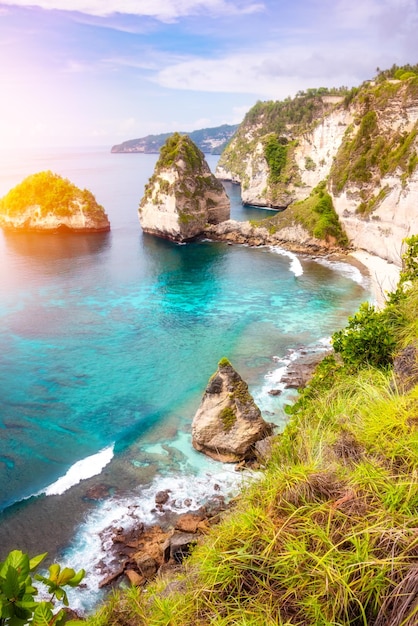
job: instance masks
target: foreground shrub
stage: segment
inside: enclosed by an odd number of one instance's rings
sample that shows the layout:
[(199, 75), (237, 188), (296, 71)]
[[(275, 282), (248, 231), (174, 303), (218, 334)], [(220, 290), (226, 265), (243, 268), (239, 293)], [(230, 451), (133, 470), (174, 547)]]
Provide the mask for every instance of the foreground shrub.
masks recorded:
[[(84, 570), (80, 570), (77, 574), (72, 568), (61, 568), (59, 564), (54, 564), (49, 567), (49, 576), (35, 574), (33, 580), (32, 576), (46, 556), (46, 552), (31, 559), (28, 555), (18, 550), (12, 550), (4, 561), (0, 563), (0, 626), (24, 626), (28, 624), (35, 626), (54, 626), (60, 624), (66, 616), (63, 608), (53, 613), (55, 606), (55, 600), (62, 601), (63, 605), (68, 606), (68, 599), (64, 586), (77, 587), (85, 576)], [(36, 601), (35, 597), (38, 593), (38, 589), (34, 584), (34, 580), (42, 582), (46, 586), (51, 598), (46, 601)]]

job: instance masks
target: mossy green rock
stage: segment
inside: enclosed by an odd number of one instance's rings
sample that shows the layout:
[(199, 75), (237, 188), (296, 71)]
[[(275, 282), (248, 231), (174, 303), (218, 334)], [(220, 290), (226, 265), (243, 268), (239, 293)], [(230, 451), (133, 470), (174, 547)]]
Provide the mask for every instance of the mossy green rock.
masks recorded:
[(139, 219), (144, 232), (180, 242), (191, 240), (203, 233), (207, 224), (217, 224), (230, 218), (230, 201), (220, 181), (212, 174), (203, 154), (187, 135), (174, 133), (166, 142), (162, 148), (153, 175), (145, 187), (145, 192), (139, 207)]
[(195, 449), (204, 453), (214, 459), (224, 462), (236, 462), (254, 457), (254, 445), (259, 441), (272, 434), (272, 426), (263, 420), (260, 411), (248, 390), (248, 386), (225, 357), (219, 363), (217, 370), (210, 380), (207, 387), (200, 406), (194, 417), (192, 425), (192, 443)]
[(59, 230), (68, 230), (74, 232), (104, 232), (110, 230), (110, 224), (103, 207), (98, 204), (91, 192), (85, 189), (81, 190), (69, 181), (50, 171), (43, 171), (30, 176), (25, 179), (0, 200), (0, 226), (7, 230), (38, 231), (55, 232)]

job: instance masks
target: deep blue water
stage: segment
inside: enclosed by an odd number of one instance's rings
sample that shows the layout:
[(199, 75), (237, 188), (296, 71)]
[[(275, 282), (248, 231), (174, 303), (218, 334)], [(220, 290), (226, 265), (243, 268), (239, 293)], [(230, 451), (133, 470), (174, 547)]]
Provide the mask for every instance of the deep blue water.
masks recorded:
[[(181, 492), (184, 479), (195, 501), (209, 488), (208, 476), (223, 480), (227, 488), (237, 481), (232, 470), (203, 458), (192, 450), (189, 437), (191, 421), (208, 380), (221, 357), (227, 356), (246, 380), (269, 421), (283, 424), (283, 399), (270, 397), (266, 391), (276, 384), (275, 373), (283, 365), (272, 357), (285, 357), (289, 349), (316, 343), (336, 330), (368, 295), (355, 270), (342, 266), (327, 265), (308, 258), (289, 257), (270, 250), (207, 242), (178, 245), (142, 234), (137, 217), (137, 207), (156, 160), (156, 155), (116, 155), (105, 149), (48, 151), (24, 155), (3, 154), (0, 172), (0, 196), (30, 173), (50, 168), (80, 186), (89, 188), (106, 210), (113, 226), (110, 234), (84, 235), (0, 234), (0, 510), (0, 558), (13, 546), (35, 552), (63, 553), (71, 543), (82, 567), (95, 547), (86, 540), (83, 523), (90, 540), (96, 528), (104, 526), (106, 502), (99, 504), (85, 496), (92, 485), (101, 485), (111, 500), (112, 521), (120, 505), (143, 496), (148, 485), (160, 486), (168, 479), (172, 489)], [(226, 185), (235, 219), (250, 219), (271, 213), (241, 206), (238, 185)], [(75, 476), (49, 491), (60, 495), (28, 497), (43, 492), (72, 467), (79, 479), (89, 466), (97, 475), (67, 490)], [(218, 157), (207, 157), (213, 169)]]

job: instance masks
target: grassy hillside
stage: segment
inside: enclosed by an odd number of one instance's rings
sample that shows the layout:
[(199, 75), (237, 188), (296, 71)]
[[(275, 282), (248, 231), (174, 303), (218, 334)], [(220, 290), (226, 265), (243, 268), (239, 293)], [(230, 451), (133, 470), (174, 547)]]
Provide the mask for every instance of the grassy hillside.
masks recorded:
[(301, 394), (297, 403), (289, 409), (290, 419), (283, 433), (276, 438), (273, 456), (265, 472), (243, 492), (221, 524), (212, 529), (204, 544), (197, 547), (185, 567), (185, 571), (174, 580), (158, 580), (146, 590), (133, 588), (116, 593), (100, 611), (87, 622), (91, 626), (117, 625), (142, 626), (256, 626), (299, 625), (412, 626), (418, 623), (418, 321), (418, 237), (413, 237), (404, 260), (404, 269), (398, 289), (382, 312), (366, 304), (350, 319), (347, 327), (333, 336), (335, 353), (320, 364), (310, 384)]
[(330, 195), (326, 190), (326, 181), (322, 181), (311, 193), (306, 199), (292, 204), (284, 212), (279, 212), (271, 217), (256, 221), (251, 222), (254, 226), (267, 228), (270, 234), (272, 234), (283, 228), (300, 224), (308, 231), (311, 236), (344, 248), (348, 247), (348, 239), (336, 212)]

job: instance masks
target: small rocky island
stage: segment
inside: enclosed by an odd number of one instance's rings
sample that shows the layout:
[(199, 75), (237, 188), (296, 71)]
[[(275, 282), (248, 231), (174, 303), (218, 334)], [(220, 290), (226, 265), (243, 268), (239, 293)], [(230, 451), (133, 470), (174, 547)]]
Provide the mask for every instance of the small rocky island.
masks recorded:
[(145, 188), (145, 193), (139, 207), (139, 219), (144, 232), (179, 242), (189, 241), (203, 233), (207, 224), (217, 224), (230, 218), (230, 202), (221, 182), (212, 174), (203, 154), (187, 135), (174, 133), (163, 146), (153, 174)]
[(228, 359), (222, 358), (218, 365), (218, 369), (210, 379), (200, 405), (194, 417), (192, 424), (192, 443), (195, 449), (204, 453), (214, 459), (223, 462), (236, 462), (252, 459), (255, 455), (255, 444), (272, 434), (272, 425), (264, 421), (258, 408), (248, 390), (248, 386), (232, 366)]
[(77, 187), (68, 180), (50, 171), (43, 171), (28, 177), (8, 192), (0, 201), (0, 227), (6, 230), (48, 232), (67, 231), (82, 233), (93, 233), (110, 231), (110, 223), (103, 207), (98, 204), (93, 194), (86, 189), (82, 190)]

